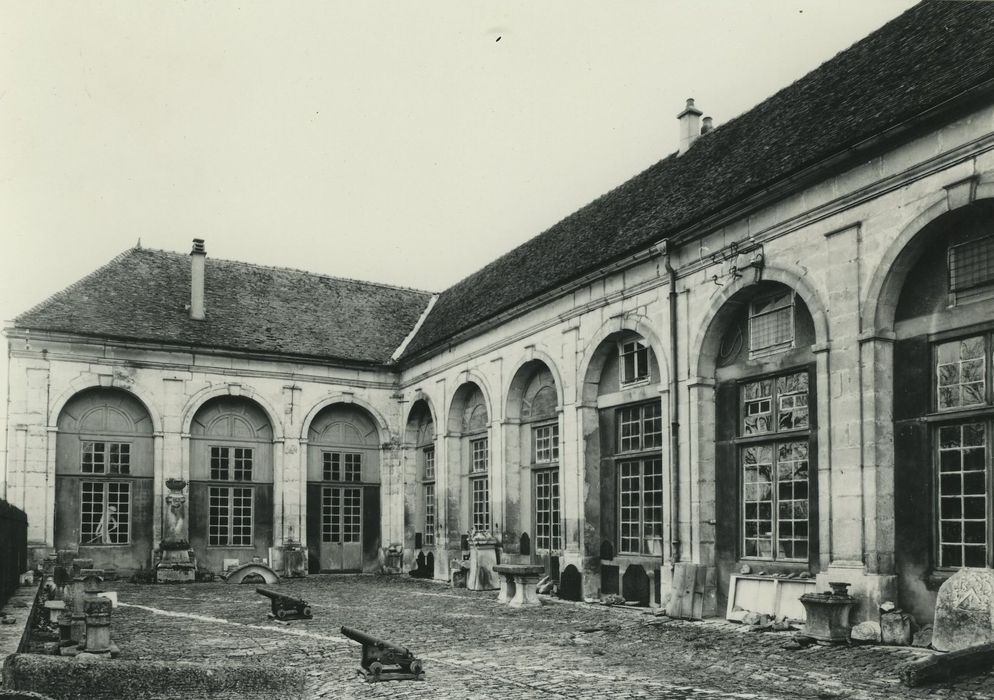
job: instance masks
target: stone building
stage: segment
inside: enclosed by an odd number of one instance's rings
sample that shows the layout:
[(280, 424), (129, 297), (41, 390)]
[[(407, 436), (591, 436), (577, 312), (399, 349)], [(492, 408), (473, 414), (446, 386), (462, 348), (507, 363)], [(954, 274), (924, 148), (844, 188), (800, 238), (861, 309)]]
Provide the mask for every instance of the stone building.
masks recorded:
[(101, 564), (128, 570), (152, 564), (161, 534), (166, 479), (188, 481), (188, 538), (202, 565), (219, 571), (227, 560), (269, 556), (291, 538), (307, 544), (311, 571), (375, 571), (391, 545), (402, 547), (406, 569), (430, 552), (435, 577), (446, 578), (467, 532), (494, 532), (505, 560), (537, 562), (579, 575), (584, 595), (614, 592), (644, 600), (646, 583), (667, 596), (678, 561), (701, 565), (705, 614), (723, 613), (731, 575), (742, 568), (849, 581), (865, 618), (886, 598), (928, 620), (939, 584), (960, 566), (992, 566), (992, 443), (994, 433), (994, 3), (929, 3), (917, 6), (748, 112), (714, 129), (692, 102), (680, 113), (681, 149), (441, 294), (206, 258), (200, 242), (189, 256), (134, 248), (9, 324), (10, 389), (5, 497), (30, 515), (30, 538), (40, 551), (75, 544)]

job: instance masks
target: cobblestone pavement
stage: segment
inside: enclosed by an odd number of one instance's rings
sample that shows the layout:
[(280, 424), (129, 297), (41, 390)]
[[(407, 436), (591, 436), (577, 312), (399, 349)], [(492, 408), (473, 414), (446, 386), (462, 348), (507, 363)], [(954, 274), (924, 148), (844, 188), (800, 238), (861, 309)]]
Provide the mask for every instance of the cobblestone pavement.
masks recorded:
[[(781, 648), (790, 633), (751, 633), (740, 626), (722, 622), (664, 622), (638, 610), (554, 601), (537, 608), (513, 610), (496, 603), (496, 593), (453, 590), (434, 582), (395, 577), (327, 575), (280, 583), (278, 589), (308, 600), (314, 611), (314, 620), (279, 623), (266, 619), (270, 601), (255, 593), (254, 585), (200, 584), (159, 586), (116, 583), (122, 605), (114, 611), (112, 633), (123, 658), (278, 664), (306, 669), (310, 694), (315, 698), (559, 698), (852, 698), (858, 700), (935, 697), (976, 700), (994, 699), (994, 671), (944, 685), (907, 690), (897, 679), (902, 664), (933, 652), (895, 647), (815, 647), (794, 651)], [(338, 634), (343, 624), (410, 648), (425, 663), (426, 681), (367, 684), (356, 675), (361, 647)]]

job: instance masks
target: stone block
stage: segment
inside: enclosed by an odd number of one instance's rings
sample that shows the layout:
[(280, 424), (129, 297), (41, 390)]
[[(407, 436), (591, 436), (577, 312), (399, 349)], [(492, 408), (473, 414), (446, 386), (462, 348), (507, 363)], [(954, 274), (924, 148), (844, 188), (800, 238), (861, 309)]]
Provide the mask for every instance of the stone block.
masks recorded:
[(880, 643), (882, 636), (881, 625), (874, 621), (865, 621), (853, 626), (850, 637), (853, 642), (872, 643)]
[(881, 637), (883, 644), (890, 645), (907, 646), (911, 645), (912, 637), (912, 623), (911, 616), (906, 613), (896, 611), (882, 614), (880, 619)]
[(978, 645), (994, 642), (994, 570), (977, 568), (962, 568), (942, 584), (937, 595), (933, 632), (932, 646), (939, 651), (955, 651)]

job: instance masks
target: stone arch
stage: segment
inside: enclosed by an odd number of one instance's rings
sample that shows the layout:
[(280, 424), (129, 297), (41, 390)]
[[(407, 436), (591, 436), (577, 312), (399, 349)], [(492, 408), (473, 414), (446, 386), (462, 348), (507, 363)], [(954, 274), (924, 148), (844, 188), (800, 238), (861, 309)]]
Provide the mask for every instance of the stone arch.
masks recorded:
[(713, 370), (713, 357), (717, 354), (715, 346), (720, 341), (722, 323), (730, 309), (726, 304), (732, 297), (749, 288), (762, 282), (778, 282), (794, 290), (804, 303), (814, 322), (816, 343), (820, 345), (830, 342), (827, 315), (827, 305), (822, 301), (822, 296), (808, 281), (800, 268), (790, 265), (766, 263), (761, 282), (748, 281), (743, 277), (728, 283), (712, 299), (698, 326), (698, 330), (690, 347), (690, 358), (689, 377), (707, 377)]
[(432, 423), (432, 439), (436, 438), (438, 434), (438, 422), (434, 407), (429, 397), (425, 395), (419, 395), (412, 403), (407, 415), (403, 437), (404, 445), (417, 446), (424, 443), (421, 434), (421, 430), (424, 423)]
[(660, 376), (657, 383), (665, 386), (670, 376), (670, 362), (661, 339), (645, 317), (632, 315), (614, 317), (605, 322), (595, 333), (587, 344), (580, 362), (576, 379), (580, 388), (579, 397), (584, 404), (590, 403), (590, 383), (596, 384), (596, 380), (591, 382), (592, 378), (599, 375), (603, 365), (603, 345), (605, 340), (615, 334), (627, 331), (640, 335), (649, 346), (659, 367)]
[(465, 432), (464, 425), (464, 413), (468, 407), (466, 403), (477, 390), (482, 395), (482, 406), (486, 413), (486, 421), (488, 425), (493, 419), (492, 401), (486, 387), (478, 382), (476, 377), (470, 377), (461, 383), (453, 393), (450, 399), (446, 420), (446, 433), (461, 435)]
[(279, 424), (274, 422), (271, 410), (248, 391), (230, 391), (228, 386), (202, 392), (186, 425), (186, 445), (189, 461), (188, 504), (189, 541), (200, 562), (213, 571), (226, 570), (225, 560), (237, 559), (242, 563), (255, 557), (266, 558), (274, 538), (276, 467), (275, 435)]
[(181, 432), (186, 435), (190, 434), (192, 421), (202, 406), (210, 400), (222, 396), (244, 397), (256, 403), (266, 415), (273, 433), (273, 440), (278, 441), (284, 439), (282, 422), (277, 418), (280, 414), (272, 404), (259, 392), (249, 386), (236, 384), (209, 385), (189, 398), (181, 413), (182, 419), (182, 427)]
[(150, 418), (153, 434), (160, 434), (163, 430), (161, 418), (151, 402), (145, 399), (140, 392), (134, 390), (131, 385), (127, 386), (120, 386), (112, 382), (105, 384), (101, 382), (101, 377), (94, 375), (81, 375), (72, 381), (67, 389), (60, 394), (52, 404), (49, 416), (49, 426), (57, 426), (59, 417), (68, 402), (78, 394), (89, 389), (99, 388), (114, 389), (129, 394), (141, 403)]
[(60, 548), (79, 547), (81, 555), (92, 559), (97, 567), (132, 571), (146, 564), (153, 546), (153, 482), (160, 469), (154, 453), (154, 425), (146, 404), (138, 396), (124, 388), (94, 384), (58, 401), (59, 411), (55, 420), (53, 467), (54, 501), (51, 505), (54, 528), (54, 545)]
[[(548, 573), (558, 572), (558, 555), (562, 551), (561, 488), (561, 453), (560, 444), (563, 389), (557, 373), (547, 357), (536, 357), (530, 353), (516, 367), (508, 386), (503, 433), (504, 437), (504, 552), (525, 557), (539, 555), (548, 558)], [(538, 449), (540, 439), (543, 447)]]
[(536, 363), (541, 363), (551, 373), (556, 393), (556, 404), (557, 410), (561, 410), (564, 403), (564, 389), (562, 377), (555, 362), (546, 352), (530, 349), (528, 353), (518, 359), (509, 375), (512, 379), (508, 386), (507, 396), (505, 401), (504, 418), (511, 420), (520, 418), (520, 395), (527, 387), (522, 385), (527, 378), (522, 372), (523, 367)]
[(918, 249), (925, 244), (925, 236), (919, 236), (928, 225), (952, 211), (949, 207), (947, 193), (943, 191), (935, 194), (932, 203), (903, 227), (887, 248), (872, 275), (862, 307), (861, 326), (863, 331), (877, 333), (893, 329), (897, 303), (908, 273), (917, 260)]
[(380, 444), (384, 444), (390, 441), (391, 432), (388, 424), (382, 414), (370, 403), (351, 394), (338, 393), (329, 395), (317, 402), (307, 414), (301, 424), (300, 440), (307, 440), (311, 425), (317, 415), (325, 408), (334, 404), (348, 404), (356, 406), (366, 412), (373, 421), (378, 431)]

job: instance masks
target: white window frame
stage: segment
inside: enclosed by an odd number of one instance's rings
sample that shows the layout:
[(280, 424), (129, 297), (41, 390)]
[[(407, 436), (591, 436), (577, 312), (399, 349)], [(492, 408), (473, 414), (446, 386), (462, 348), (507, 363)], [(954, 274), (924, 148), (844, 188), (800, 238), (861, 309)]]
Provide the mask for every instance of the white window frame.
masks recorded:
[(531, 437), (532, 463), (547, 465), (559, 462), (559, 428), (558, 421), (535, 425), (531, 426)]
[[(618, 459), (616, 463), (618, 482), (618, 554), (639, 556), (644, 555), (660, 555), (662, 551), (653, 551), (648, 539), (658, 539), (661, 545), (665, 523), (665, 504), (663, 500), (663, 466), (662, 457), (653, 457)], [(659, 521), (648, 520), (646, 516), (648, 509), (646, 505), (646, 493), (651, 493), (658, 499)], [(658, 479), (658, 488), (646, 489), (646, 478)], [(625, 494), (637, 494), (638, 503), (625, 504)], [(635, 479), (639, 489), (625, 489), (625, 481)], [(648, 535), (647, 530), (650, 525), (658, 525), (658, 535)], [(635, 536), (625, 536), (625, 525), (633, 527)], [(658, 472), (647, 473), (647, 467), (651, 464), (658, 468)], [(629, 543), (633, 539), (639, 544), (633, 551)], [(625, 469), (634, 468), (635, 472), (626, 474)], [(637, 517), (630, 517), (633, 511)]]
[[(222, 486), (210, 485), (208, 489), (208, 547), (219, 548), (229, 548), (254, 547), (255, 489), (251, 486)], [(243, 531), (236, 538), (235, 531), (235, 513), (236, 507), (245, 508), (244, 499), (247, 499), (248, 515), (248, 532), (247, 537)], [(224, 510), (225, 523), (216, 525), (211, 522), (214, 516), (215, 496), (219, 499), (224, 498), (224, 504), (220, 505)], [(242, 514), (237, 517), (244, 519), (246, 515)], [(236, 504), (236, 498), (242, 501)], [(246, 527), (242, 524), (238, 527)]]
[[(537, 552), (556, 552), (562, 550), (561, 523), (561, 504), (562, 496), (559, 471), (558, 467), (536, 469), (532, 472), (533, 482), (533, 515), (535, 548)], [(539, 522), (539, 514), (543, 512), (548, 513), (548, 522), (543, 524)], [(548, 494), (539, 494), (542, 487), (548, 489)], [(539, 483), (544, 479), (548, 480), (546, 484)], [(539, 507), (547, 503), (547, 508)]]
[[(133, 491), (131, 482), (107, 480), (82, 480), (80, 486), (80, 546), (127, 546), (131, 544), (131, 514), (133, 502)], [(86, 517), (97, 512), (87, 512), (87, 491), (93, 496), (99, 493), (100, 501), (89, 501), (100, 506), (100, 518), (95, 521)], [(110, 514), (109, 507), (114, 507), (115, 511)], [(121, 498), (124, 494), (123, 509)], [(110, 493), (116, 489), (117, 494)]]
[[(631, 340), (618, 343), (619, 356), (619, 385), (624, 388), (650, 383), (649, 349), (647, 344), (640, 340)], [(629, 356), (633, 358), (633, 375), (629, 378), (626, 371), (626, 360)]]

